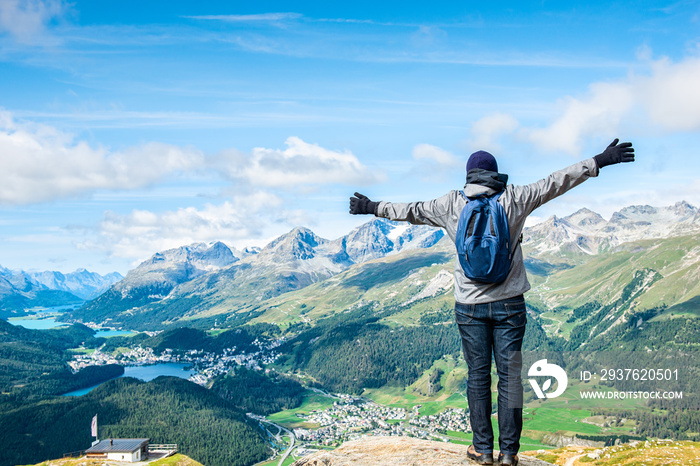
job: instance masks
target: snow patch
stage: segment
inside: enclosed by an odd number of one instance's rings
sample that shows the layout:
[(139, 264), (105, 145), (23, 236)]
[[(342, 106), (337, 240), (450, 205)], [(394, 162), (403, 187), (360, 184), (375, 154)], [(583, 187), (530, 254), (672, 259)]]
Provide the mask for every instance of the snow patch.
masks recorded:
[(424, 298), (433, 297), (448, 291), (453, 285), (453, 275), (449, 272), (443, 269), (438, 272), (438, 274), (432, 278), (421, 292), (415, 295), (409, 300), (403, 303), (404, 306)]
[(391, 242), (395, 244), (400, 237), (407, 232), (410, 227), (410, 224), (404, 222), (400, 223), (395, 223), (393, 228), (386, 236)]

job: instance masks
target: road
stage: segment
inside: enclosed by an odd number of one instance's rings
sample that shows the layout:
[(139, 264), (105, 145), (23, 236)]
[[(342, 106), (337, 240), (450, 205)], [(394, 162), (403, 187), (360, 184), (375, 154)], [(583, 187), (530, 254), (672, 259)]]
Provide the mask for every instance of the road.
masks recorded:
[(265, 421), (269, 423), (288, 433), (290, 437), (290, 444), (288, 448), (282, 456), (278, 462), (278, 466), (282, 466), (284, 462), (294, 448), (295, 444), (295, 437), (293, 433), (287, 429), (279, 425), (269, 422), (271, 421)]
[(278, 429), (278, 434), (275, 436), (280, 443), (282, 439), (281, 435), (282, 431), (286, 432), (290, 438), (290, 444), (289, 446), (281, 457), (278, 463), (278, 466), (281, 466), (294, 449), (296, 440), (294, 434), (289, 430), (282, 426), (261, 417), (257, 416), (253, 417), (248, 415), (259, 422), (264, 422), (273, 426)]
[(330, 398), (337, 399), (341, 399), (339, 396), (333, 395), (326, 391), (318, 388), (313, 387), (309, 387), (311, 390), (317, 393)]

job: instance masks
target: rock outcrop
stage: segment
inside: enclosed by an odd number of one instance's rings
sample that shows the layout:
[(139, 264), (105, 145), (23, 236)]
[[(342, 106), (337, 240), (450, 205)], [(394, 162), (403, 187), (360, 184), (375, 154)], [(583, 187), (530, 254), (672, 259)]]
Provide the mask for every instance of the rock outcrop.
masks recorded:
[[(346, 442), (337, 449), (332, 451), (321, 451), (293, 462), (292, 466), (424, 466), (439, 466), (476, 465), (466, 457), (467, 446), (463, 445), (418, 439), (407, 437), (369, 437), (354, 441)], [(519, 453), (521, 466), (552, 466), (551, 464)]]

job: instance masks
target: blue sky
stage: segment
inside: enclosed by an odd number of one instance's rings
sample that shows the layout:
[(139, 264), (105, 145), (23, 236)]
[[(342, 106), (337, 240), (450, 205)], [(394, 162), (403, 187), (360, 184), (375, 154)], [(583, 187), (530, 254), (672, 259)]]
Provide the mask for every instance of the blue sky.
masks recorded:
[(635, 143), (637, 163), (605, 168), (599, 177), (535, 211), (532, 221), (589, 207), (607, 217), (623, 206), (638, 204), (665, 206), (684, 200), (700, 206), (700, 1), (659, 2), (510, 2), (289, 2), (0, 0), (0, 265), (11, 269), (126, 271), (155, 252), (193, 242), (221, 240), (235, 247), (260, 245), (300, 224), (332, 240), (368, 219), (347, 214), (347, 199), (356, 189), (376, 200), (427, 200), (463, 185), (465, 160), (475, 149), (491, 150), (514, 184), (533, 182), (555, 170), (602, 151), (615, 136)]

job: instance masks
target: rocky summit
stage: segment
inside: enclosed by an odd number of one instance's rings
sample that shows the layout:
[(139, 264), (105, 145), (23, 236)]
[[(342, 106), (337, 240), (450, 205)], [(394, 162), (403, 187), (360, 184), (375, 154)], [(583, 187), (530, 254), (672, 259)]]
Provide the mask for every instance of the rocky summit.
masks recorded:
[[(291, 466), (355, 466), (359, 465), (368, 466), (418, 466), (465, 466), (478, 464), (467, 459), (466, 452), (468, 447), (464, 445), (424, 440), (407, 437), (369, 437), (354, 441), (346, 442), (337, 449), (332, 451), (321, 451), (298, 460)], [(552, 464), (523, 454), (518, 454), (520, 460), (519, 464), (523, 466), (552, 466)]]
[(644, 205), (628, 206), (613, 214), (608, 222), (597, 213), (585, 208), (563, 218), (554, 216), (536, 225), (525, 229), (523, 243), (530, 256), (543, 257), (553, 254), (557, 256), (563, 253), (594, 255), (606, 251), (623, 243), (649, 239), (667, 238), (695, 234), (700, 230), (700, 209), (683, 201), (671, 206), (658, 208)]

